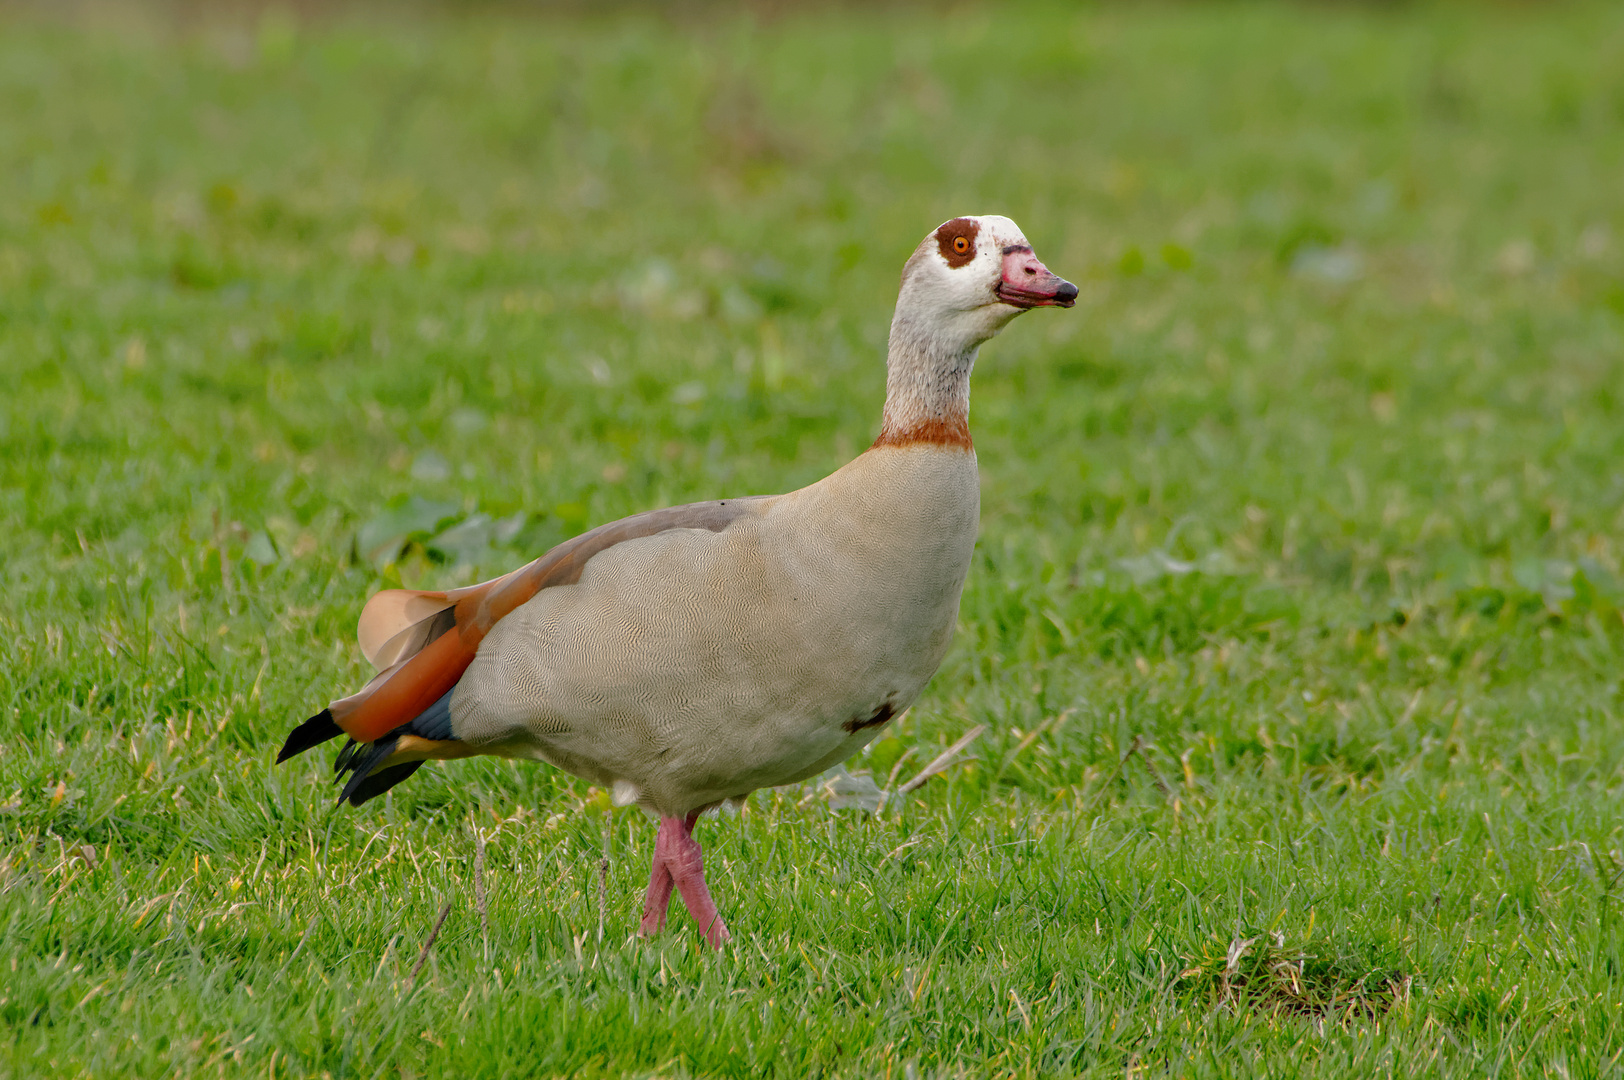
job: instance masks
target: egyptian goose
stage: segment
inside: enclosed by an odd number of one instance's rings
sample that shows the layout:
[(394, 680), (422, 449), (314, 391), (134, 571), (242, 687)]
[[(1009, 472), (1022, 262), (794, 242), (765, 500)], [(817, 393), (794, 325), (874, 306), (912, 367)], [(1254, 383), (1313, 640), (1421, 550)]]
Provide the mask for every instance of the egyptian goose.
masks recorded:
[(485, 754), (539, 759), (610, 789), (618, 804), (637, 803), (660, 818), (640, 932), (660, 931), (674, 887), (710, 944), (719, 948), (730, 936), (705, 883), (694, 822), (708, 808), (819, 773), (857, 752), (917, 697), (945, 656), (978, 529), (979, 475), (967, 424), (969, 379), (979, 347), (1023, 311), (1040, 306), (1072, 307), (1079, 290), (1046, 269), (1011, 219), (985, 215), (950, 219), (927, 236), (905, 265), (889, 339), (887, 391), (880, 434), (870, 449), (825, 479), (790, 494), (713, 501), (646, 512), (595, 528), (495, 581), (448, 591), (384, 590), (368, 600), (358, 624), (359, 646), (379, 673), (361, 692), (333, 703), (289, 734), (277, 762), (343, 734), (352, 740), (338, 755), (334, 771), (348, 778), (339, 800), (358, 806), (408, 778), (424, 762)]

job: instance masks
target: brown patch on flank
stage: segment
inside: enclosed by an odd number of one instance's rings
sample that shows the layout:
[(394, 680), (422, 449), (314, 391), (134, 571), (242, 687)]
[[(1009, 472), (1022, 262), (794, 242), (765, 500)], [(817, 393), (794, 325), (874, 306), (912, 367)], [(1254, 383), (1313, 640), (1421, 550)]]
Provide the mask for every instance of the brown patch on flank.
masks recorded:
[(478, 639), (471, 643), (466, 635), (451, 629), (441, 634), (415, 655), (384, 671), (356, 695), (331, 703), (329, 710), (335, 723), (357, 743), (372, 742), (425, 711), (456, 684), (474, 658)]
[(979, 231), (979, 224), (971, 218), (957, 218), (940, 225), (935, 234), (941, 255), (950, 267), (955, 269), (967, 265), (974, 260), (976, 239)]
[(945, 448), (973, 449), (966, 416), (946, 418), (933, 418), (917, 422), (904, 428), (895, 428), (887, 423), (870, 449), (888, 446), (899, 447), (924, 444)]
[(895, 714), (895, 706), (890, 702), (885, 702), (868, 719), (853, 719), (846, 722), (841, 726), (847, 731), (854, 734), (859, 730), (884, 724), (890, 720)]

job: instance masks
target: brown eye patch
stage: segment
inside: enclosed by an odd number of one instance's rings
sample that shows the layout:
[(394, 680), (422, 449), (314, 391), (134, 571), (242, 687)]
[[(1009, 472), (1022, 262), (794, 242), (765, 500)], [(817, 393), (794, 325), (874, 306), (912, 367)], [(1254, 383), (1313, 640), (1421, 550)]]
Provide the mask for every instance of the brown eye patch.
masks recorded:
[(956, 269), (969, 264), (975, 258), (975, 243), (979, 228), (978, 223), (971, 218), (956, 218), (940, 226), (936, 233), (940, 253), (949, 266)]

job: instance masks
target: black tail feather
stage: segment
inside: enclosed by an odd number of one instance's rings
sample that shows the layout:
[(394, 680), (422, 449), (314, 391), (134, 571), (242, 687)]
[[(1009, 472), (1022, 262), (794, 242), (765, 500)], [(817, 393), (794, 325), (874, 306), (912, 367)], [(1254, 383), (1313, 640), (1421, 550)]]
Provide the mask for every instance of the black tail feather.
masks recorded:
[(371, 747), (370, 743), (358, 743), (352, 739), (341, 748), (334, 760), (333, 768), (335, 782), (341, 779), (348, 765), (364, 747)]
[(342, 761), (339, 778), (344, 779), (343, 773), (350, 773), (338, 799), (339, 804), (349, 801), (357, 807), (364, 798), (358, 800), (354, 798), (366, 784), (373, 770), (393, 753), (399, 740), (398, 735), (391, 733), (371, 743), (365, 744), (349, 744), (341, 754)]
[(358, 783), (353, 781), (347, 788), (351, 805), (357, 807), (409, 778), (424, 762), (419, 760), (405, 763), (387, 768), (364, 778), (357, 776)]
[(300, 753), (343, 734), (342, 730), (334, 721), (330, 710), (325, 709), (298, 726), (290, 733), (276, 760), (279, 764)]
[[(423, 762), (419, 761), (403, 763), (374, 772), (397, 748), (400, 736), (409, 734), (420, 738), (438, 741), (453, 739), (450, 711), (452, 693), (448, 691), (417, 718), (372, 742), (358, 743), (352, 739), (341, 748), (334, 760), (334, 783), (344, 783), (338, 802), (359, 806), (409, 778)], [(333, 730), (298, 746), (293, 753), (342, 733), (331, 721), (330, 714), (325, 712), (295, 731), (288, 742), (291, 747), (298, 735), (324, 717)]]

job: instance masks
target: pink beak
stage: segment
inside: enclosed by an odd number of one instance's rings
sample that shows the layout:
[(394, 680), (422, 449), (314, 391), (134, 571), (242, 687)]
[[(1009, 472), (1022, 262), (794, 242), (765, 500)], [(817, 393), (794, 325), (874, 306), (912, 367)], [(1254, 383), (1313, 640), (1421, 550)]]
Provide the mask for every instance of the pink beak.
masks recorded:
[(1069, 308), (1074, 304), (1079, 291), (1076, 286), (1049, 271), (1028, 246), (1012, 246), (1004, 249), (1001, 278), (996, 293), (1000, 301), (1023, 310), (1041, 306), (1056, 306)]

